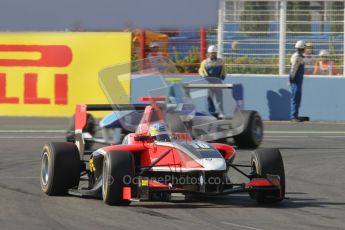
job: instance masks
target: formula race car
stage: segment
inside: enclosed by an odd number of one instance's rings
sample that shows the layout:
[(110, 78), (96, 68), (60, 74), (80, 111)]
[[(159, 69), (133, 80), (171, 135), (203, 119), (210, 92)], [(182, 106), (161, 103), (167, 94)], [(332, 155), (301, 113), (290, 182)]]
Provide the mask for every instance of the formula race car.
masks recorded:
[[(68, 194), (83, 197), (102, 198), (107, 205), (129, 205), (132, 201), (153, 200), (169, 200), (172, 193), (184, 194), (189, 199), (196, 199), (201, 196), (212, 196), (236, 193), (249, 193), (250, 197), (262, 203), (283, 201), (285, 194), (285, 179), (283, 162), (279, 149), (258, 149), (253, 152), (250, 162), (245, 165), (234, 164), (236, 152), (232, 146), (220, 143), (210, 143), (193, 139), (187, 127), (182, 131), (183, 124), (181, 114), (171, 113), (163, 102), (167, 98), (155, 96), (157, 97), (141, 97), (140, 101), (146, 104), (84, 105), (77, 105), (75, 116), (75, 143), (67, 142), (54, 142), (46, 144), (43, 148), (40, 179), (42, 191), (50, 196)], [(127, 134), (121, 144), (108, 146), (86, 152), (82, 131), (87, 124), (87, 112), (106, 110), (127, 111), (134, 110), (144, 112), (135, 132)], [(231, 183), (228, 173), (231, 168), (248, 178), (248, 182), (238, 183)], [(178, 130), (174, 130), (179, 121), (181, 125)], [(247, 174), (243, 169), (250, 169)], [(79, 183), (84, 180), (88, 183)]]
[[(211, 142), (234, 143), (237, 147), (244, 148), (256, 148), (260, 146), (263, 138), (263, 123), (258, 111), (243, 110), (243, 92), (242, 85), (234, 84), (226, 84), (221, 81), (214, 78), (207, 78), (191, 81), (169, 82), (171, 75), (150, 69), (152, 76), (146, 71), (142, 72), (138, 71), (131, 71), (131, 89), (132, 103), (141, 103), (134, 100), (144, 95), (151, 96), (157, 96), (166, 95), (165, 99), (165, 103), (170, 113), (180, 114), (184, 126), (189, 127), (192, 137), (199, 140)], [(86, 149), (91, 149), (94, 143), (99, 143), (108, 145), (121, 143), (123, 137), (129, 133), (134, 132), (141, 119), (143, 111), (118, 111), (116, 110), (106, 116), (98, 123), (94, 117), (89, 113), (87, 115), (87, 123), (83, 130)], [(103, 83), (107, 95), (109, 95), (110, 87), (116, 84), (120, 86), (124, 85), (123, 81), (116, 79), (107, 79), (101, 78), (106, 83)], [(124, 74), (119, 72), (126, 68), (126, 64), (112, 67), (108, 71), (114, 76)], [(74, 142), (74, 117), (66, 136), (66, 140), (70, 142)], [(211, 100), (218, 112), (210, 113), (205, 105), (207, 100)], [(120, 87), (119, 91), (125, 93), (125, 89)], [(180, 126), (182, 122), (177, 122), (175, 126)], [(213, 98), (208, 95), (208, 91), (212, 94)], [(128, 124), (129, 119), (131, 126), (123, 124)], [(169, 69), (174, 69), (173, 65)], [(115, 104), (114, 99), (111, 103)], [(138, 65), (135, 61), (134, 65)], [(146, 83), (150, 80), (150, 84)]]

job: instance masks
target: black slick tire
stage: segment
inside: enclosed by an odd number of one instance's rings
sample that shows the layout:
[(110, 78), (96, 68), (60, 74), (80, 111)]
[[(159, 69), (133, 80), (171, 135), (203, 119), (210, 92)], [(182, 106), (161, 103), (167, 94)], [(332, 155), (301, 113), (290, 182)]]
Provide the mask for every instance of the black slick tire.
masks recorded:
[(105, 204), (112, 205), (129, 205), (131, 201), (127, 200), (123, 200), (123, 186), (131, 186), (124, 183), (133, 178), (133, 165), (134, 165), (132, 153), (127, 151), (110, 151), (105, 154), (103, 161), (103, 170), (102, 177), (103, 175), (102, 190), (102, 197)]
[(81, 169), (79, 152), (77, 147), (74, 143), (66, 142), (52, 142), (44, 146), (42, 151), (41, 170), (40, 182), (42, 191), (48, 195), (52, 196), (55, 195), (63, 195), (67, 194), (68, 189), (78, 186), (80, 177), (80, 171)]
[(278, 175), (280, 178), (280, 191), (265, 191), (255, 192), (250, 194), (252, 198), (256, 199), (258, 203), (268, 203), (279, 202), (283, 200), (285, 196), (285, 187), (286, 187), (284, 166), (282, 157), (279, 149), (273, 148), (271, 149), (258, 149), (253, 152), (251, 159), (251, 165), (253, 166), (253, 170), (257, 177), (267, 178), (267, 174), (274, 175)]
[(240, 148), (253, 149), (259, 147), (262, 141), (263, 137), (263, 123), (261, 118), (257, 111), (246, 111), (244, 110), (235, 115), (234, 120), (235, 118), (235, 122), (240, 123), (244, 126), (243, 130), (239, 135), (235, 136), (234, 137), (235, 144)]

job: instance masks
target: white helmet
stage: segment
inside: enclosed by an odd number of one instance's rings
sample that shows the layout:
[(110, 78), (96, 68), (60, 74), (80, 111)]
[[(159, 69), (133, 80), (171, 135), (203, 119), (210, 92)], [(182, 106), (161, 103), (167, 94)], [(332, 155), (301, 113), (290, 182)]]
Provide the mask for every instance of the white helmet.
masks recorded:
[(159, 48), (160, 46), (158, 42), (156, 41), (154, 41), (150, 43), (149, 48)]
[(304, 49), (305, 47), (305, 41), (301, 40), (300, 40), (296, 42), (295, 47), (297, 49)]
[(208, 48), (207, 52), (210, 53), (217, 53), (217, 47), (214, 45), (210, 45)]
[(322, 57), (326, 57), (330, 56), (329, 52), (326, 50), (320, 50), (319, 56)]

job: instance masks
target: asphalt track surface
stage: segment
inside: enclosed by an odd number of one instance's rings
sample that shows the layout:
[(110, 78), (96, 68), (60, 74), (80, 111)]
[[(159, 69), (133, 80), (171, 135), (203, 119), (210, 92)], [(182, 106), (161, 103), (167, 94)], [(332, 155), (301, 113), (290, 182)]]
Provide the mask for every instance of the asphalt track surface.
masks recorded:
[[(287, 198), (281, 204), (264, 206), (256, 204), (247, 194), (213, 198), (207, 199), (201, 202), (186, 202), (180, 199), (172, 202), (147, 202), (133, 203), (128, 207), (111, 207), (104, 204), (101, 200), (85, 199), (70, 196), (64, 197), (49, 197), (41, 192), (39, 180), (41, 149), (45, 142), (63, 140), (67, 119), (0, 118), (0, 229), (24, 229), (28, 230), (51, 229), (160, 229), (232, 229), (236, 230), (281, 229), (345, 229), (345, 124), (337, 123), (307, 123), (271, 122), (265, 123), (266, 130), (265, 139), (262, 147), (279, 147), (283, 155), (287, 179)], [(239, 150), (235, 162), (244, 163), (249, 161), (251, 151), (245, 151)], [(234, 176), (234, 180), (240, 181), (246, 179), (240, 176)]]

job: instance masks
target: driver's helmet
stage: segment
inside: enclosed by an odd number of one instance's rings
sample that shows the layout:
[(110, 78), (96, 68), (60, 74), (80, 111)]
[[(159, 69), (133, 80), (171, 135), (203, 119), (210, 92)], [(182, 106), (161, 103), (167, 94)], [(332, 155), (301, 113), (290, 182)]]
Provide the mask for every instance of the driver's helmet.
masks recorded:
[(149, 127), (149, 132), (151, 136), (155, 138), (155, 140), (160, 141), (170, 141), (170, 137), (167, 130), (168, 129), (168, 125), (166, 123), (158, 122), (160, 123), (155, 123), (151, 124), (150, 129)]

